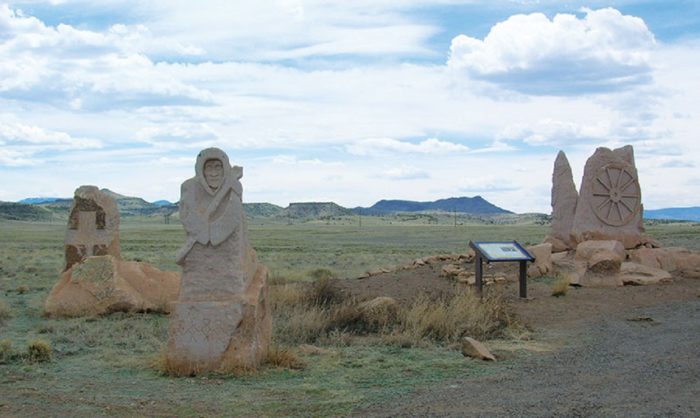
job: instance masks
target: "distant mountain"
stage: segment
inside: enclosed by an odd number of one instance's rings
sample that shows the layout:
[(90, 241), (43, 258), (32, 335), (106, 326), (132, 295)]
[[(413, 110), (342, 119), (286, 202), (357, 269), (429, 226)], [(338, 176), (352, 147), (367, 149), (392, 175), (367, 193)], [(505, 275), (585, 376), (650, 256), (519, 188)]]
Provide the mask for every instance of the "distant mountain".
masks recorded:
[(26, 198), (19, 201), (16, 203), (29, 204), (38, 204), (52, 202), (58, 200), (60, 200), (60, 198), (52, 197), (36, 197), (34, 198)]
[(284, 211), (284, 208), (273, 204), (267, 203), (244, 203), (243, 206), (247, 217), (271, 217), (279, 215)]
[(173, 205), (173, 203), (167, 200), (157, 200), (159, 201), (151, 202), (153, 205), (160, 206), (168, 206)]
[(700, 207), (688, 207), (686, 208), (667, 208), (651, 210), (644, 210), (644, 219), (657, 219), (680, 220), (693, 221), (700, 222)]
[(293, 218), (297, 219), (302, 218), (326, 218), (336, 216), (349, 215), (353, 215), (353, 211), (343, 207), (333, 202), (296, 202), (291, 204), (276, 216)]
[(402, 200), (381, 200), (369, 208), (355, 208), (353, 212), (370, 215), (376, 215), (401, 212), (415, 212), (432, 211), (455, 212), (473, 214), (510, 214), (511, 212), (496, 206), (487, 201), (480, 196), (473, 197), (462, 197), (442, 199), (431, 202), (421, 202)]
[(23, 203), (7, 202), (0, 202), (0, 219), (30, 221), (42, 221), (51, 220), (53, 216), (51, 211), (36, 205)]

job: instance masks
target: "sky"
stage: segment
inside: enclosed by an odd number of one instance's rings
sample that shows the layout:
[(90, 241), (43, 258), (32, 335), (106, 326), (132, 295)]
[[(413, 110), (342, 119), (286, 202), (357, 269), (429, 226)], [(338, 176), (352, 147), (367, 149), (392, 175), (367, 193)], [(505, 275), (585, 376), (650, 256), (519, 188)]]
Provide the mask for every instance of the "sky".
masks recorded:
[(28, 197), (70, 197), (79, 185), (90, 184), (150, 201), (179, 199), (180, 183), (193, 176), (196, 154), (211, 145), (226, 150), (232, 163), (243, 167), (244, 202), (271, 202), (282, 206), (299, 201), (333, 201), (346, 207), (369, 206), (381, 199), (432, 200), (451, 197), (480, 195), (496, 205), (516, 212), (550, 212), (552, 167), (559, 149), (566, 152), (579, 187), (585, 161), (599, 147), (633, 145), (645, 209), (700, 206), (700, 1), (624, 0), (610, 1), (494, 0), (198, 0), (90, 1), (84, 0), (0, 1), (0, 201), (15, 201)]

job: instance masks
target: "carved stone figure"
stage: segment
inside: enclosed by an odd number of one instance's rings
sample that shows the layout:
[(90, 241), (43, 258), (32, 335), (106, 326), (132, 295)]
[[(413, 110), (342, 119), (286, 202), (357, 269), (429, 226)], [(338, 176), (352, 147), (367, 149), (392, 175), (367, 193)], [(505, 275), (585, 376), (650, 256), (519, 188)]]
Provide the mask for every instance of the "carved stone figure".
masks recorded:
[(199, 153), (195, 166), (196, 176), (184, 182), (181, 189), (180, 218), (187, 235), (187, 241), (177, 254), (176, 262), (184, 268), (179, 299), (174, 305), (170, 322), (167, 361), (167, 367), (176, 374), (189, 374), (207, 370), (250, 369), (257, 367), (266, 355), (271, 336), (271, 321), (267, 292), (267, 268), (257, 261), (255, 252), (249, 245), (245, 217), (242, 204), (241, 167), (231, 167), (227, 155), (219, 148), (208, 148)]

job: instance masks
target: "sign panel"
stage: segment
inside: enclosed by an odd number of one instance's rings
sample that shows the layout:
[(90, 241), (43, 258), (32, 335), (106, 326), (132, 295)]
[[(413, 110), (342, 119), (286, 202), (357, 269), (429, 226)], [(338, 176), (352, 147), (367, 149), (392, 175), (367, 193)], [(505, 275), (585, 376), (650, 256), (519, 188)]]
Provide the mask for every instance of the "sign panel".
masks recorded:
[(473, 242), (471, 243), (474, 249), (480, 253), (486, 260), (491, 262), (496, 261), (531, 261), (535, 259), (516, 241), (506, 241), (504, 242)]

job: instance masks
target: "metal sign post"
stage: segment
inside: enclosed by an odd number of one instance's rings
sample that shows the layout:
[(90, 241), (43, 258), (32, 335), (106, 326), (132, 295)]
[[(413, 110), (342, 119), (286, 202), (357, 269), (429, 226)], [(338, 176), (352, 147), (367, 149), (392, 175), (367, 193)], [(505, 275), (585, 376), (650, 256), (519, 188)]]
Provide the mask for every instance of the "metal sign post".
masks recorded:
[(496, 262), (516, 261), (519, 262), (519, 295), (522, 299), (527, 297), (527, 279), (526, 274), (528, 261), (534, 261), (534, 257), (527, 252), (520, 244), (515, 241), (495, 242), (474, 242), (470, 241), (469, 245), (475, 252), (475, 281), (478, 294), (482, 294), (483, 288), (483, 262), (485, 259), (487, 263)]

